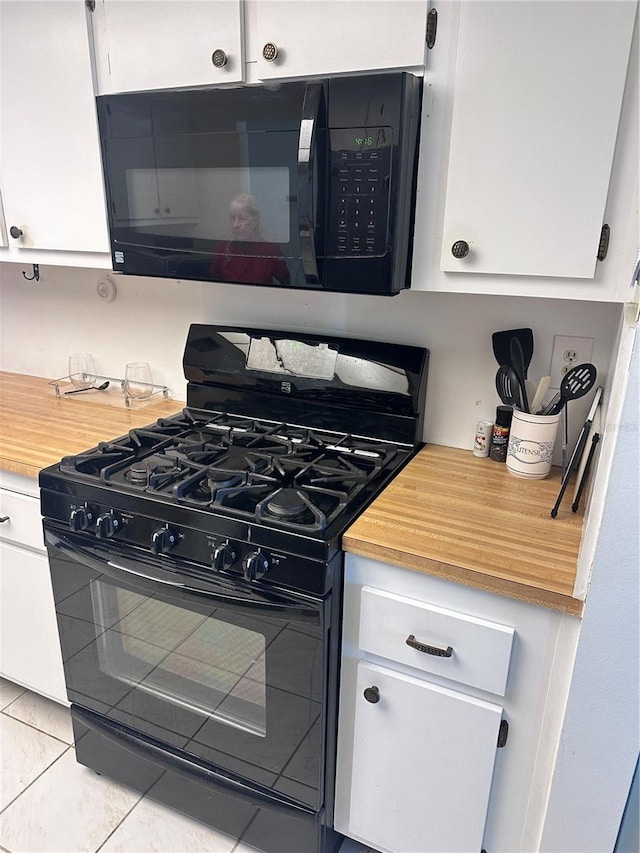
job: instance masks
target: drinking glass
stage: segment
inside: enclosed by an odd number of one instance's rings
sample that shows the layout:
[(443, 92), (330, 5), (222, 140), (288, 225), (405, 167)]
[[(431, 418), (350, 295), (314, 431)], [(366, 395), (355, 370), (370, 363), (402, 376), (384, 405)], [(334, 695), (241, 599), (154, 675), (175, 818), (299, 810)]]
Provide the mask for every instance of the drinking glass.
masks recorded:
[(69, 356), (68, 372), (70, 381), (77, 390), (89, 388), (94, 385), (97, 377), (95, 362), (93, 356), (89, 353), (76, 353)]
[(130, 398), (137, 400), (143, 400), (149, 398), (153, 391), (153, 382), (152, 375), (149, 363), (145, 362), (134, 362), (126, 364), (125, 375), (125, 391)]

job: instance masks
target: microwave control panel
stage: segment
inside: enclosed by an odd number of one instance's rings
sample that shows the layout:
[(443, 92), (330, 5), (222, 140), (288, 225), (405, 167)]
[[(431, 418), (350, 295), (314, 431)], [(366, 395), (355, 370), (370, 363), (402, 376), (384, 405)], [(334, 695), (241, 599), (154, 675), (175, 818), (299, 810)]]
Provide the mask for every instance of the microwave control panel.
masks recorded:
[(387, 246), (387, 233), (391, 169), (392, 129), (388, 127), (331, 130), (331, 179), (328, 238), (326, 247), (328, 256), (341, 257), (384, 256)]

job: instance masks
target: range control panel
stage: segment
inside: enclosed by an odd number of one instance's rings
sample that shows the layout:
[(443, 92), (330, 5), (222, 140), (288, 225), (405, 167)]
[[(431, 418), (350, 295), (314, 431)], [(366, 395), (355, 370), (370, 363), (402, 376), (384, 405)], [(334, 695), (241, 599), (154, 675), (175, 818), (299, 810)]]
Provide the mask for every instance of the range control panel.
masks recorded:
[(331, 191), (327, 254), (336, 257), (382, 256), (386, 252), (388, 215), (391, 175), (392, 129), (388, 127), (368, 127), (366, 128), (331, 130)]

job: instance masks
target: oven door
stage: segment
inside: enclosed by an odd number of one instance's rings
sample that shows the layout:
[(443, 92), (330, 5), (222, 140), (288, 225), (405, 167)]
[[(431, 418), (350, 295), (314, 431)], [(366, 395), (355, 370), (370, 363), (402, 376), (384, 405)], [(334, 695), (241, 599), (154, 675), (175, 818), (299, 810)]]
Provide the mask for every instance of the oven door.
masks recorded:
[(195, 761), (198, 765), (219, 768), (225, 773), (317, 810), (322, 804), (326, 722), (330, 598), (320, 599), (262, 589), (245, 581), (223, 580), (218, 576), (145, 555), (126, 556), (122, 551), (54, 530), (44, 522), (69, 701)]

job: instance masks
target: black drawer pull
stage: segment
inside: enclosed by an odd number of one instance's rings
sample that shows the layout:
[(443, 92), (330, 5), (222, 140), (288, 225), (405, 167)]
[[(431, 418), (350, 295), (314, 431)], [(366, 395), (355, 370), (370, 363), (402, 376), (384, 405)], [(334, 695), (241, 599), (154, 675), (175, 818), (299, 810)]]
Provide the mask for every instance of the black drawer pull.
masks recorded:
[(3, 516), (5, 517), (0, 517), (0, 523), (2, 523), (6, 522), (10, 520), (10, 516)]
[(406, 644), (415, 649), (421, 652), (440, 657), (451, 657), (453, 653), (453, 648), (449, 646), (445, 649), (433, 646), (417, 641), (412, 633), (406, 640)]
[(369, 702), (373, 704), (380, 702), (380, 696), (379, 689), (376, 685), (365, 688), (364, 693), (364, 698)]

